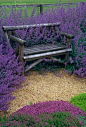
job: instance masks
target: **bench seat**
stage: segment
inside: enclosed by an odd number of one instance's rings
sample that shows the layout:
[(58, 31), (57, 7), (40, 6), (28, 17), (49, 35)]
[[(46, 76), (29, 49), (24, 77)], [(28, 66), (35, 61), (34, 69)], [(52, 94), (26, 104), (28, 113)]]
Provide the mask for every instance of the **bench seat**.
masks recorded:
[(24, 51), (24, 55), (34, 54), (37, 53), (41, 53), (51, 51), (57, 50), (66, 49), (68, 47), (64, 45), (54, 44), (55, 45), (49, 44), (38, 44), (40, 45), (36, 45), (29, 47), (24, 46), (24, 50), (22, 51)]
[(24, 52), (24, 56), (23, 56), (25, 61), (32, 60), (35, 58), (36, 59), (46, 57), (51, 56), (52, 53), (52, 56), (56, 55), (57, 52), (57, 55), (64, 54), (67, 52), (72, 51), (72, 49), (70, 48), (66, 48), (68, 47), (64, 45), (54, 44), (55, 45), (49, 44), (38, 44), (40, 45), (36, 45), (29, 47), (24, 47), (23, 52)]

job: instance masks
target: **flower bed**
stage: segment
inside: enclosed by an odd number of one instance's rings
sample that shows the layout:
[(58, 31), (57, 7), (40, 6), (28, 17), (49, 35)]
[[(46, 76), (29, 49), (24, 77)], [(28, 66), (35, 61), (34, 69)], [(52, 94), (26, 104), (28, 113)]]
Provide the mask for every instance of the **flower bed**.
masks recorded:
[[(6, 122), (5, 124), (5, 120), (2, 124), (1, 122), (1, 125), (13, 126), (14, 125), (20, 126), (22, 123), (22, 125), (31, 127), (34, 126), (40, 126), (40, 125), (42, 126), (47, 125), (47, 127), (51, 126), (49, 125), (57, 126), (58, 124), (58, 127), (61, 126), (66, 126), (70, 125), (71, 127), (75, 126), (80, 127), (84, 127), (82, 126), (86, 125), (86, 112), (82, 111), (82, 109), (71, 104), (71, 103), (64, 101), (49, 101), (51, 102), (38, 103), (30, 105), (24, 106), (24, 107), (20, 109), (16, 112), (11, 115)], [(24, 116), (25, 114), (26, 116), (26, 117)]]

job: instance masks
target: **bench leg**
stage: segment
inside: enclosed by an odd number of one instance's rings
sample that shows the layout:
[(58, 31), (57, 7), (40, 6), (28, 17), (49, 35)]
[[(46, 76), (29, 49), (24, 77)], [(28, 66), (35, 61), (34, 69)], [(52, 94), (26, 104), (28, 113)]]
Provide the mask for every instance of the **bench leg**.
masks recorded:
[(22, 67), (23, 65), (22, 70), (22, 71), (21, 75), (25, 74), (24, 65), (24, 61), (22, 61)]
[(24, 59), (20, 59), (19, 57), (19, 62), (23, 63), (22, 64), (22, 71), (21, 75), (25, 74), (24, 73), (24, 63), (25, 63)]

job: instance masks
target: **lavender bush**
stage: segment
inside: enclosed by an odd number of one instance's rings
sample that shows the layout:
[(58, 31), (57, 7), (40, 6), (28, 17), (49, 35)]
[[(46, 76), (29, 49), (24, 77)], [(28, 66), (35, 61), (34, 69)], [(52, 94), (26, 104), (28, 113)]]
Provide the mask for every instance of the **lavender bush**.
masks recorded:
[(11, 92), (16, 90), (18, 88), (22, 87), (21, 83), (26, 81), (26, 77), (25, 79), (24, 75), (21, 75), (22, 71), (22, 64), (20, 63), (18, 63), (18, 56), (17, 59), (14, 53), (13, 55), (13, 53), (9, 47), (9, 46), (5, 48), (5, 52), (4, 52), (5, 54), (3, 55), (3, 44), (1, 44), (0, 47), (0, 111), (5, 110), (7, 110), (9, 107), (8, 103), (9, 105), (10, 103), (8, 102), (12, 100), (17, 97), (11, 97)]

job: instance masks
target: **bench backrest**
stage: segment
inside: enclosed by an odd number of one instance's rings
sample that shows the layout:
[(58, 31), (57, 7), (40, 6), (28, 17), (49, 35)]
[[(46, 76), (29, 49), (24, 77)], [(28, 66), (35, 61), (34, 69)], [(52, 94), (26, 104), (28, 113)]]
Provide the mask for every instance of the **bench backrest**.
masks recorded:
[[(29, 28), (34, 28), (41, 27), (41, 28), (45, 27), (49, 30), (52, 26), (53, 27), (55, 31), (59, 31), (60, 22), (56, 22), (58, 23), (46, 23), (40, 24), (26, 25), (12, 26), (3, 26), (2, 28), (4, 32), (6, 41), (7, 43), (10, 35), (16, 35), (14, 36), (18, 37), (16, 32), (14, 31), (19, 30), (25, 29), (29, 30)], [(24, 43), (25, 42), (27, 41), (24, 41), (20, 40), (20, 44)], [(22, 42), (23, 43), (21, 43), (21, 42)]]
[(50, 23), (36, 24), (30, 25), (26, 25), (12, 26), (4, 26), (2, 27), (3, 31), (11, 31), (20, 29), (24, 29), (34, 27), (34, 28), (37, 27), (41, 27), (45, 26), (48, 27), (55, 26), (59, 26), (60, 24), (60, 22), (56, 22), (58, 23)]

